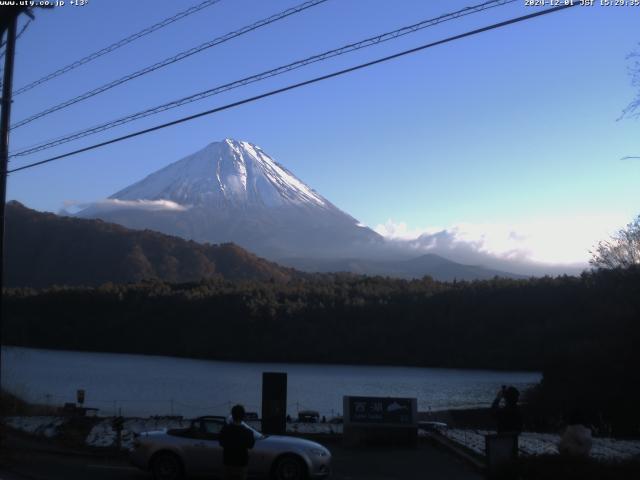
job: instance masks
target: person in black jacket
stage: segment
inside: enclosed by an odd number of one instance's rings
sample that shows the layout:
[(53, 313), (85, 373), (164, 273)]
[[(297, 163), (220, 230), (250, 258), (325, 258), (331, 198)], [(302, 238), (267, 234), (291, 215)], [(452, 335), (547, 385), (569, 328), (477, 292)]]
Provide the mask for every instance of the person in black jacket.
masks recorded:
[(223, 449), (224, 480), (244, 480), (247, 476), (249, 454), (248, 450), (254, 446), (255, 440), (253, 434), (249, 429), (242, 425), (245, 415), (245, 408), (241, 405), (236, 405), (231, 409), (232, 423), (224, 425), (221, 430), (219, 438), (219, 442)]
[[(518, 406), (518, 402), (520, 393), (514, 386), (507, 387), (503, 386), (493, 402), (492, 407), (496, 421), (498, 433), (508, 432), (521, 433), (523, 426), (523, 420), (522, 415)], [(504, 400), (505, 406), (500, 406), (502, 400)]]

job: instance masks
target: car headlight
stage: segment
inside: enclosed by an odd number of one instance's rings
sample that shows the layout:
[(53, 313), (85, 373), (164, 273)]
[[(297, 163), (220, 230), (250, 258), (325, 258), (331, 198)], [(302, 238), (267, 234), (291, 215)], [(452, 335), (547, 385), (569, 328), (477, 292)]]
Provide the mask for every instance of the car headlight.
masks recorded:
[(326, 449), (318, 448), (309, 448), (307, 451), (313, 455), (321, 457), (325, 457), (329, 455), (329, 453)]

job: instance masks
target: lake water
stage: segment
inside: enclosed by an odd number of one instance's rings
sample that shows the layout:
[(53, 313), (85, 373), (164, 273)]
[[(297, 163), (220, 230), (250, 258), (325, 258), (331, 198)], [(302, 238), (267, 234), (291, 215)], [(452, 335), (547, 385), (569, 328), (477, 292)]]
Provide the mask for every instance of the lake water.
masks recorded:
[(488, 406), (501, 385), (508, 384), (522, 389), (541, 380), (541, 374), (533, 372), (502, 372), (482, 370), (336, 365), (255, 363), (211, 361), (155, 356), (46, 350), (15, 347), (2, 347), (2, 387), (32, 402), (57, 405), (75, 401), (76, 389), (86, 390), (85, 406), (100, 408), (101, 415), (118, 413), (128, 416), (141, 416), (174, 414), (188, 417), (209, 414), (227, 414), (231, 404), (243, 403), (249, 411), (260, 412), (262, 372), (286, 372), (288, 376), (288, 413), (295, 417), (299, 409), (313, 409), (328, 417), (342, 412), (342, 395), (417, 397), (419, 411)]

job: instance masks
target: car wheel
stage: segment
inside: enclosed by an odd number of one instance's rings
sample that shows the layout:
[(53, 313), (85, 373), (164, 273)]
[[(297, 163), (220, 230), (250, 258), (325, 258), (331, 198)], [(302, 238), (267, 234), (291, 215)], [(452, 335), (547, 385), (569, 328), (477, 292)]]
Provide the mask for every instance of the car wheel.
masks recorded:
[(181, 461), (175, 454), (168, 452), (157, 453), (152, 459), (151, 464), (151, 469), (154, 480), (178, 480), (183, 478), (183, 467)]
[(274, 471), (274, 480), (304, 480), (306, 477), (306, 468), (302, 460), (294, 456), (288, 455), (279, 459), (275, 465)]

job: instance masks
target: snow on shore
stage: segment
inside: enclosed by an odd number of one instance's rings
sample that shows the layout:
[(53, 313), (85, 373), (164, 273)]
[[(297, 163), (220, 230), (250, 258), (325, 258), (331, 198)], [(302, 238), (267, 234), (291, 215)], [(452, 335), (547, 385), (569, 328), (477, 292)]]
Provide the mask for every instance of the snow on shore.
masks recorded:
[[(190, 421), (186, 420), (154, 418), (132, 418), (124, 420), (122, 428), (121, 439), (122, 448), (128, 449), (132, 448), (135, 435), (143, 432), (179, 428), (185, 428), (189, 426)], [(106, 418), (95, 425), (89, 433), (86, 439), (86, 445), (94, 447), (111, 447), (116, 446), (117, 440), (117, 433), (113, 426), (113, 422), (111, 418)]]
[(11, 428), (25, 432), (33, 435), (46, 437), (47, 438), (52, 438), (59, 435), (61, 426), (65, 423), (65, 418), (61, 417), (45, 416), (33, 416), (29, 417), (7, 417), (4, 419), (4, 423)]
[[(621, 460), (635, 458), (640, 458), (640, 440), (619, 440), (611, 438), (593, 438), (593, 445), (590, 456), (596, 459), (614, 459)], [(561, 435), (530, 432), (523, 432), (519, 438), (519, 450), (521, 455), (531, 456), (558, 453), (557, 445)], [(485, 435), (493, 432), (482, 430), (444, 429), (439, 432), (449, 439), (467, 448), (480, 455), (485, 456)]]
[[(124, 420), (122, 427), (121, 442), (122, 448), (128, 449), (132, 448), (135, 435), (144, 432), (187, 427), (191, 424), (189, 419), (159, 418), (128, 418)], [(12, 428), (31, 434), (48, 438), (53, 438), (60, 435), (60, 428), (68, 421), (67, 417), (40, 416), (36, 417), (5, 417), (5, 423)], [(113, 426), (113, 417), (99, 419), (91, 429), (86, 438), (86, 445), (93, 447), (115, 447), (117, 442), (117, 433)], [(315, 423), (289, 423), (286, 428), (288, 433), (323, 434), (342, 434), (342, 425)], [(262, 429), (260, 421), (247, 421), (249, 425), (258, 430)]]

